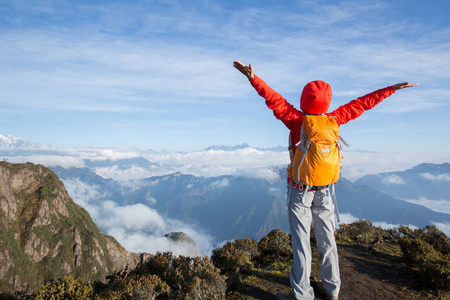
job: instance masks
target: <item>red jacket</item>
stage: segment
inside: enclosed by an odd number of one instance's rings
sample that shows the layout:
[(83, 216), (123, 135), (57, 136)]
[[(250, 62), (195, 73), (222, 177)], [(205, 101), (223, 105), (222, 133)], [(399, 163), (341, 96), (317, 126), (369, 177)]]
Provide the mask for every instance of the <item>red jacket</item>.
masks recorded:
[(300, 101), (302, 111), (298, 110), (278, 93), (267, 85), (263, 80), (255, 75), (250, 81), (253, 86), (260, 96), (266, 99), (266, 104), (273, 112), (276, 118), (282, 121), (291, 132), (292, 142), (295, 151), (295, 144), (299, 142), (301, 129), (304, 113), (313, 114), (324, 114), (335, 117), (338, 125), (344, 124), (359, 117), (364, 111), (372, 108), (395, 92), (391, 86), (375, 91), (350, 102), (338, 108), (331, 113), (327, 113), (331, 100), (332, 93), (331, 88), (328, 84), (322, 81), (314, 81), (307, 84), (303, 90)]

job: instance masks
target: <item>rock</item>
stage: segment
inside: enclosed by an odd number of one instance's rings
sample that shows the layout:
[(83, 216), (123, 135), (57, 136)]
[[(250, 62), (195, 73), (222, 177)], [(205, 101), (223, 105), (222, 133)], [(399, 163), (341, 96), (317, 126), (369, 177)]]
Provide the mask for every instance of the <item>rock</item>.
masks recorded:
[(55, 174), (46, 167), (29, 163), (25, 164), (13, 164), (5, 162), (0, 163), (0, 293), (14, 293), (19, 291), (30, 293), (40, 287), (45, 281), (71, 275), (83, 278), (89, 281), (104, 281), (106, 276), (124, 269), (130, 269), (135, 267), (139, 260), (139, 255), (127, 252), (113, 237), (102, 234), (92, 220), (88, 212), (72, 201), (63, 184)]
[(183, 253), (188, 253), (188, 256), (194, 257), (199, 256), (204, 256), (205, 254), (198, 246), (192, 238), (187, 235), (183, 232), (170, 232), (165, 235), (165, 237), (169, 239), (175, 243), (174, 247), (181, 247), (184, 249)]

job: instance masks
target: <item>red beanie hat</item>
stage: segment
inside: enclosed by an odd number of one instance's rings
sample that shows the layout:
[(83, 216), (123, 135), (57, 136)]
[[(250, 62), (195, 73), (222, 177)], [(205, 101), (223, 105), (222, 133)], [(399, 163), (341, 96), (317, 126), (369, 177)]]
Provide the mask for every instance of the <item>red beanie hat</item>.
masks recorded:
[(305, 86), (301, 95), (300, 101), (300, 105), (301, 109), (304, 113), (311, 114), (322, 114), (327, 112), (331, 102), (332, 94), (331, 86), (327, 83), (323, 81), (319, 80), (308, 83), (306, 86)]

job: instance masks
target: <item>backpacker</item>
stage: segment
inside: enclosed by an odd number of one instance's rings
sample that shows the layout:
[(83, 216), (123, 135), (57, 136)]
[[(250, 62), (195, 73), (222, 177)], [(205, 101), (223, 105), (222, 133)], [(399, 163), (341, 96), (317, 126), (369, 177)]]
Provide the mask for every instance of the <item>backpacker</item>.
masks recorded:
[(297, 149), (294, 154), (291, 135), (289, 136), (290, 144), (289, 148), (291, 161), (287, 171), (288, 175), (293, 181), (299, 185), (305, 185), (309, 187), (316, 186), (327, 186), (338, 181), (341, 167), (341, 149), (339, 141), (339, 127), (334, 117), (325, 115), (313, 115), (305, 114), (300, 135), (300, 140), (296, 145)]
[(291, 162), (287, 169), (287, 174), (298, 186), (304, 186), (305, 193), (313, 187), (326, 187), (331, 185), (332, 193), (336, 211), (337, 221), (340, 222), (334, 184), (338, 181), (341, 167), (341, 147), (339, 141), (340, 139), (347, 147), (348, 145), (339, 135), (339, 127), (334, 117), (325, 115), (315, 115), (305, 114), (300, 134), (300, 140), (296, 145), (295, 154), (293, 148), (291, 135), (289, 135), (289, 149)]

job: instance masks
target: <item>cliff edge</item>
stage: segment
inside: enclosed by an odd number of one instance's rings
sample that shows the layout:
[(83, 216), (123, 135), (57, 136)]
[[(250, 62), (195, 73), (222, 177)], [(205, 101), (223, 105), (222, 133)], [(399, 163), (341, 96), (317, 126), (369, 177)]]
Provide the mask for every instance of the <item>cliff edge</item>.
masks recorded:
[(134, 268), (139, 260), (139, 255), (130, 253), (117, 242), (113, 237), (102, 234), (92, 220), (88, 212), (72, 201), (63, 184), (53, 172), (44, 166), (29, 163), (23, 164), (13, 164), (5, 162), (0, 163), (0, 291), (14, 293), (18, 291), (29, 293), (40, 287), (46, 280), (59, 278), (72, 275), (91, 281), (104, 281), (106, 276), (121, 270)]

